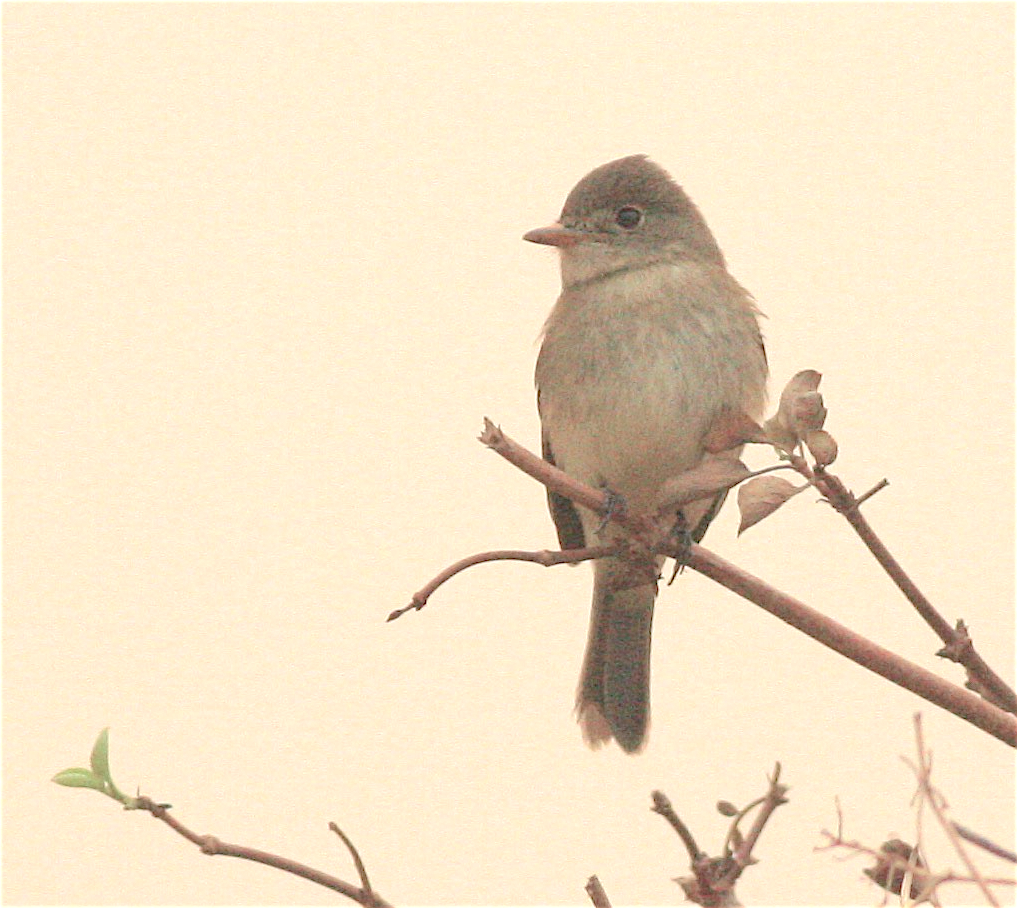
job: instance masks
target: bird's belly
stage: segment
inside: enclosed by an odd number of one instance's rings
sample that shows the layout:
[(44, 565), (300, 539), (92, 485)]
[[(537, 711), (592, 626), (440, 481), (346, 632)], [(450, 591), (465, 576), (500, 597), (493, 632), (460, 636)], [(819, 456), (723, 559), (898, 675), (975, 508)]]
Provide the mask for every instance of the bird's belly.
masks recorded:
[(657, 505), (661, 484), (700, 463), (704, 438), (716, 419), (725, 411), (744, 412), (757, 419), (763, 404), (766, 368), (754, 312), (743, 291), (724, 274), (697, 267), (668, 265), (614, 277), (594, 290), (561, 296), (549, 319), (537, 367), (541, 420), (557, 466), (589, 485), (607, 487), (625, 497), (631, 506), (644, 511)]
[(590, 380), (571, 390), (561, 389), (542, 398), (543, 419), (553, 443), (556, 463), (569, 474), (595, 487), (606, 487), (622, 495), (632, 508), (645, 509), (654, 506), (661, 484), (697, 464), (702, 454), (702, 440), (713, 414), (723, 406), (720, 400), (709, 400), (709, 389), (696, 389), (693, 402), (688, 399), (688, 390), (672, 367), (665, 370), (641, 370), (638, 375), (626, 375), (613, 371), (610, 379)]

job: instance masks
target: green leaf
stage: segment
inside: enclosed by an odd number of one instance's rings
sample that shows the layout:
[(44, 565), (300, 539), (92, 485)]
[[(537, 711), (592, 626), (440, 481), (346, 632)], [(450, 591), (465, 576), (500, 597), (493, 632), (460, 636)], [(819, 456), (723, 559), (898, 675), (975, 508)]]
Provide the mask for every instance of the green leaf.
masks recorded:
[(91, 770), (83, 768), (69, 768), (58, 773), (51, 779), (54, 783), (69, 787), (86, 787), (101, 791), (105, 793), (106, 789), (106, 782), (94, 774)]
[(108, 739), (109, 727), (102, 730), (99, 734), (92, 749), (90, 761), (92, 772), (97, 776), (112, 785), (108, 757)]

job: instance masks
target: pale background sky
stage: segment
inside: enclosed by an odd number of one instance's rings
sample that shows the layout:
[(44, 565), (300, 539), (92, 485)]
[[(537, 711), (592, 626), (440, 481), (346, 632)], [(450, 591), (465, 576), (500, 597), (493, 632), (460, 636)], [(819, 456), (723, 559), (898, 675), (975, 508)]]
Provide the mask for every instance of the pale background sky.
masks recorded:
[[(5, 503), (4, 860), (6, 902), (41, 904), (335, 904), (335, 895), (263, 866), (203, 856), (151, 817), (48, 781), (56, 770), (85, 763), (96, 732), (111, 725), (113, 773), (122, 787), (168, 801), (194, 830), (273, 851), (356, 880), (327, 823), (336, 820), (358, 843), (378, 891), (398, 904), (585, 904), (584, 881), (597, 872), (615, 904), (676, 904), (687, 858), (669, 827), (649, 810), (651, 789), (664, 789), (707, 850), (717, 852), (725, 829), (716, 800), (750, 801), (780, 759), (792, 801), (776, 815), (738, 892), (748, 904), (877, 904), (880, 894), (852, 862), (813, 852), (840, 796), (849, 834), (876, 846), (891, 834), (913, 839), (911, 714), (922, 709), (936, 774), (957, 819), (1013, 848), (1013, 751), (991, 737), (853, 665), (701, 577), (688, 574), (661, 594), (654, 632), (653, 727), (644, 755), (586, 751), (570, 711), (587, 628), (590, 570), (487, 564), (453, 580), (424, 611), (388, 625), (383, 619), (448, 562), (481, 549), (553, 545), (542, 489), (474, 440), (486, 414), (522, 443), (538, 444), (532, 373), (540, 327), (558, 291), (555, 254), (519, 238), (555, 217), (570, 186), (598, 163), (644, 151), (669, 169), (701, 207), (737, 275), (763, 308), (774, 390), (801, 367), (822, 370), (841, 476), (859, 493), (886, 475), (892, 484), (865, 507), (878, 531), (949, 620), (963, 615), (988, 661), (1013, 680), (1013, 8), (1009, 5), (9, 5), (4, 8)], [(708, 547), (955, 682), (962, 677), (842, 521), (807, 495), (738, 540), (731, 506), (706, 537)], [(959, 860), (930, 829), (933, 864), (961, 870)], [(947, 899), (978, 902), (970, 889), (952, 888)]]

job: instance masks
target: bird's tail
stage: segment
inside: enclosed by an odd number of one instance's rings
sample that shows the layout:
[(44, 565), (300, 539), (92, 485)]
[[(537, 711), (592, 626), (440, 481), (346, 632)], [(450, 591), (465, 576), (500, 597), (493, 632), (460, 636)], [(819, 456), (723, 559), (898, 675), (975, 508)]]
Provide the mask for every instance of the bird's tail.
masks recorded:
[(594, 595), (588, 639), (577, 696), (577, 712), (584, 739), (594, 749), (614, 738), (625, 751), (631, 753), (639, 751), (644, 745), (649, 722), (649, 693), (651, 628), (656, 589), (656, 582), (633, 585), (631, 576), (626, 580), (624, 567), (616, 558), (596, 561)]

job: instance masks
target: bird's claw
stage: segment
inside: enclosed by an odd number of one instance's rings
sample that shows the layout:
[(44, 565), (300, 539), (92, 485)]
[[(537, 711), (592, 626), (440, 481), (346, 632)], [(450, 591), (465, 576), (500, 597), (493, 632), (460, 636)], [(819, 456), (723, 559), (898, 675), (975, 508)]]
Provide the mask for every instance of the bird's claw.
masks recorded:
[(614, 517), (624, 513), (627, 508), (626, 501), (622, 495), (606, 487), (602, 489), (605, 496), (605, 503), (603, 513), (603, 519), (595, 531), (597, 535), (601, 534)]
[(677, 519), (669, 532), (668, 536), (676, 542), (674, 559), (675, 563), (673, 572), (667, 584), (671, 585), (687, 564), (691, 551), (691, 547), (694, 541), (691, 532), (688, 528), (683, 514), (679, 512)]

